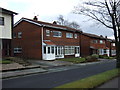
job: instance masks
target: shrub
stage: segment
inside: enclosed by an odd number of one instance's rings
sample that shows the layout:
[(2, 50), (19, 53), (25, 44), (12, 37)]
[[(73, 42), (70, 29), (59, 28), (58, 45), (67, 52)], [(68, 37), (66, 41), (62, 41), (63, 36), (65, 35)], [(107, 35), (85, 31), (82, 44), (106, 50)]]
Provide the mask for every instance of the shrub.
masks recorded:
[(98, 59), (99, 57), (99, 55), (95, 54), (94, 55), (93, 53), (92, 58)]
[(97, 61), (99, 56), (95, 54), (94, 54), (90, 56), (88, 56), (84, 59), (86, 59), (86, 62), (90, 62)]

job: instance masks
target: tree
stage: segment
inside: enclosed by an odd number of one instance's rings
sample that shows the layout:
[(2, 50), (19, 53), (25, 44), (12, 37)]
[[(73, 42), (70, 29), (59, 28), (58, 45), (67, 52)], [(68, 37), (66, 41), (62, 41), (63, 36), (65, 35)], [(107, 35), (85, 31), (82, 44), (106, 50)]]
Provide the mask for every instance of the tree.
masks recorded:
[(69, 22), (69, 21), (64, 19), (63, 15), (59, 15), (57, 23), (60, 25), (62, 25), (67, 26), (72, 28), (79, 29), (80, 27), (80, 25), (76, 22), (75, 21)]
[(81, 14), (89, 17), (93, 20), (94, 20), (107, 27), (108, 28), (112, 29), (114, 32), (115, 42), (116, 50), (117, 64), (117, 68), (120, 68), (120, 0), (95, 0), (91, 1), (83, 2), (83, 4), (79, 6), (76, 6), (74, 10), (74, 13), (77, 14)]

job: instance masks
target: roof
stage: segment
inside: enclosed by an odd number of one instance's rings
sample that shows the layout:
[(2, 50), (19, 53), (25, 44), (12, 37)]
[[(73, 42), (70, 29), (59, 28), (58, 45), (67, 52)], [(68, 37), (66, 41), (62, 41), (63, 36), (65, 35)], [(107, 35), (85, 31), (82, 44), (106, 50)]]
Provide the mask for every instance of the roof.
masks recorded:
[(59, 25), (54, 24), (46, 22), (34, 20), (26, 18), (22, 18), (16, 23), (15, 23), (14, 27), (18, 25), (21, 21), (26, 21), (30, 23), (35, 24), (42, 27), (43, 25), (43, 27), (47, 27), (51, 28), (64, 30), (68, 31), (77, 32), (81, 32), (83, 31), (79, 30), (65, 26)]
[(103, 46), (105, 47), (101, 46), (97, 47), (99, 46), (90, 46), (91, 49), (102, 49), (100, 48), (104, 49), (108, 49), (110, 48)]
[(5, 9), (0, 7), (0, 12), (8, 14), (11, 14), (9, 15), (14, 14), (16, 15), (19, 14), (10, 10)]
[(49, 41), (45, 41), (43, 42), (47, 45), (55, 45), (53, 42)]
[(90, 37), (100, 39), (107, 39), (105, 38), (104, 37), (93, 34), (86, 33), (82, 33), (82, 34), (87, 36)]

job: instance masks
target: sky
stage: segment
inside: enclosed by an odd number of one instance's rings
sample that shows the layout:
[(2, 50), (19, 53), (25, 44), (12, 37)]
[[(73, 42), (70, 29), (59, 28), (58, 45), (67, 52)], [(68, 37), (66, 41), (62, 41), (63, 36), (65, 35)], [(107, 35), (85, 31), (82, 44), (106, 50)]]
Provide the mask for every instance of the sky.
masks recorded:
[(63, 15), (66, 20), (71, 21), (75, 21), (79, 24), (82, 31), (88, 33), (90, 33), (98, 35), (108, 36), (108, 37), (113, 39), (113, 34), (112, 30), (108, 29), (105, 27), (101, 25), (97, 25), (96, 22), (90, 21), (88, 21), (88, 18), (84, 16), (76, 14), (74, 14), (71, 12), (75, 9), (73, 8), (79, 4), (83, 4), (81, 3), (85, 0), (0, 0), (0, 7), (13, 11), (18, 13), (19, 14), (14, 17), (14, 22), (16, 22), (23, 17), (31, 19), (33, 19), (34, 16), (37, 16), (38, 18), (38, 20), (51, 23), (54, 21), (56, 21), (59, 16), (59, 15)]

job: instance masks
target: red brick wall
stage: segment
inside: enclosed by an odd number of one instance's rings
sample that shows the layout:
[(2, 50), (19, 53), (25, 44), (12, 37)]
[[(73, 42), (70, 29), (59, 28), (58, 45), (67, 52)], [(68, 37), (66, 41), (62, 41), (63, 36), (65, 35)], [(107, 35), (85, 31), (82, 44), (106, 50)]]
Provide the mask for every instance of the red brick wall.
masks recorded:
[(81, 37), (81, 56), (86, 56), (90, 55), (90, 38), (89, 37), (82, 34)]
[(29, 58), (42, 59), (42, 52), (41, 37), (41, 27), (38, 26), (24, 21), (23, 20), (20, 24), (15, 27), (14, 28), (13, 32), (17, 34), (19, 33), (17, 32), (22, 32), (22, 38), (13, 38), (12, 43), (12, 49), (18, 47), (18, 46), (22, 48), (22, 53), (20, 54), (14, 54), (12, 51), (13, 55), (13, 56), (17, 56), (22, 57)]
[[(69, 31), (65, 31), (57, 29), (55, 29), (45, 28), (44, 31), (44, 40), (50, 40), (57, 45), (70, 46), (79, 46), (80, 44), (80, 40), (79, 35), (80, 33), (71, 32)], [(62, 37), (53, 37), (53, 31), (61, 31), (62, 33)], [(66, 33), (73, 33), (73, 38), (66, 38)], [(50, 36), (46, 36), (46, 29), (50, 30)], [(77, 39), (74, 38), (74, 34), (77, 34)]]

